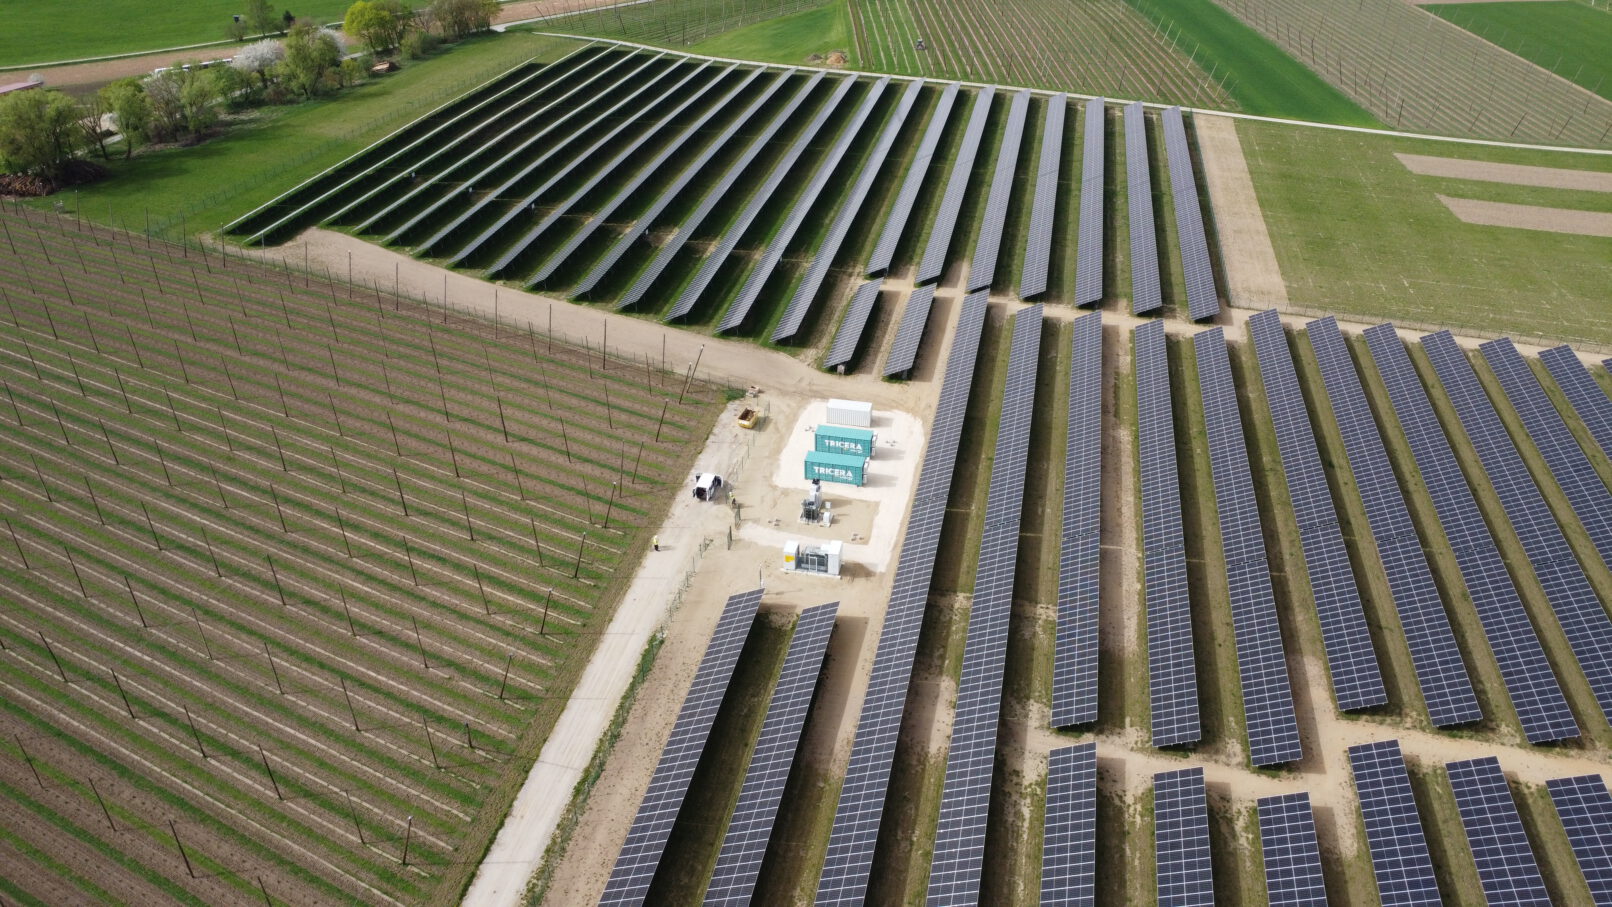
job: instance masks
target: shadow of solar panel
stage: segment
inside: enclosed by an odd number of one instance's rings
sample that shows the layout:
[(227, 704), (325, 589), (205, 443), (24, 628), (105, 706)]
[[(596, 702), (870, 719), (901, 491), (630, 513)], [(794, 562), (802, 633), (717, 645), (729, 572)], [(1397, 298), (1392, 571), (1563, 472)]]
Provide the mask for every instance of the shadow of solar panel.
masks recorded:
[(1306, 791), (1290, 794), (1260, 798), (1257, 804), (1264, 871), (1269, 907), (1327, 907), (1327, 900), (1318, 841), (1310, 797)]
[(840, 793), (815, 902), (819, 905), (862, 905), (865, 896), (896, 746), (954, 470), (956, 455), (971, 390), (986, 307), (985, 293), (965, 296), (951, 347), (900, 554), (845, 777)]
[(926, 285), (915, 288), (909, 296), (901, 317), (883, 372), (884, 377), (903, 375), (911, 371), (915, 363), (933, 303), (934, 285)]
[[(828, 231), (811, 257), (805, 273), (786, 307), (785, 312), (770, 338), (775, 343), (793, 339), (798, 333), (818, 296), (823, 282), (848, 232), (864, 206), (869, 191), (878, 177), (923, 85), (922, 81), (911, 81), (885, 125), (875, 146), (866, 159), (848, 196), (838, 208)], [(840, 363), (829, 363), (829, 368)]]
[(1587, 428), (1604, 455), (1612, 458), (1612, 400), (1602, 389), (1571, 347), (1560, 346), (1541, 352), (1540, 357), (1583, 425)]
[(1094, 312), (1074, 320), (1066, 437), (1065, 474), (1057, 607), (1058, 611), (1053, 670), (1052, 727), (1067, 727), (1095, 722), (1098, 716), (1099, 606), (1100, 593), (1102, 398), (1103, 377), (1101, 312)]
[(925, 251), (914, 277), (915, 283), (922, 284), (938, 280), (943, 274), (962, 202), (966, 192), (995, 92), (995, 86), (986, 86), (977, 90), (975, 100), (961, 145), (958, 150), (941, 202), (931, 226)]
[(1127, 192), (1132, 273), (1132, 314), (1139, 315), (1156, 311), (1163, 306), (1147, 143), (1144, 110), (1140, 101), (1124, 107), (1123, 118), (1126, 144)]
[(1060, 93), (1048, 98), (1042, 131), (1042, 139), (1037, 160), (1032, 198), (1031, 217), (1019, 282), (1019, 297), (1027, 299), (1043, 294), (1047, 288), (1054, 221), (1057, 203), (1065, 116), (1067, 108), (1067, 95)]
[(1133, 330), (1143, 535), (1144, 583), (1146, 604), (1152, 744), (1159, 747), (1197, 742), (1201, 736), (1188, 582), (1183, 533), (1167, 347), (1163, 322), (1149, 322)]
[(1482, 353), (1499, 382), (1508, 401), (1522, 422), (1528, 436), (1542, 457), (1585, 531), (1600, 554), (1603, 565), (1612, 568), (1612, 495), (1550, 399), (1531, 368), (1507, 337), (1483, 344)]
[(1162, 117), (1181, 257), (1190, 318), (1195, 321), (1211, 318), (1221, 310), (1209, 255), (1202, 211), (1180, 108), (1172, 106), (1163, 112)]
[(1505, 777), (1496, 758), (1490, 756), (1470, 760), (1447, 762), (1446, 767), (1462, 822), (1475, 862), (1487, 903), (1493, 907), (1508, 905), (1547, 907), (1552, 903)]
[(1030, 429), (1034, 409), (1042, 320), (1040, 304), (1021, 310), (1014, 318), (993, 463), (989, 478), (986, 509), (968, 621), (927, 894), (929, 906), (978, 904), (995, 756), (1018, 550)]
[(1612, 799), (1600, 775), (1584, 775), (1548, 780), (1547, 786), (1557, 813), (1567, 835), (1576, 860), (1590, 890), (1596, 907), (1612, 907)]
[(895, 200), (891, 206), (865, 270), (867, 276), (874, 276), (887, 270), (904, 231), (914, 205), (926, 178), (940, 139), (944, 132), (960, 88), (960, 83), (952, 82), (944, 89), (929, 120), (916, 155), (910, 164)]
[(808, 713), (825, 658), (838, 607), (838, 602), (805, 609), (797, 623), (754, 750), (703, 901), (708, 905), (741, 905), (750, 903)]
[[(688, 163), (645, 210), (634, 219), (633, 226), (624, 232), (604, 255), (594, 263), (584, 279), (570, 290), (573, 296), (582, 296), (591, 291), (619, 261), (632, 245), (644, 235), (655, 221), (758, 112), (769, 107), (776, 93), (790, 81), (795, 71), (787, 70), (777, 74), (771, 82), (764, 86), (756, 98)], [(530, 286), (547, 279), (572, 252), (642, 183), (636, 178), (597, 213), (559, 249), (548, 258), (528, 280)], [(699, 132), (698, 126), (706, 122), (706, 117), (683, 131), (676, 143), (637, 175), (640, 179), (657, 169), (673, 151)], [(707, 118), (720, 112), (720, 104), (707, 112)]]
[(837, 331), (823, 362), (823, 368), (832, 369), (849, 364), (855, 355), (870, 316), (878, 297), (881, 281), (871, 280), (862, 284), (853, 294), (844, 317)]
[(655, 875), (672, 828), (685, 797), (760, 602), (762, 589), (731, 596), (723, 610), (693, 681), (607, 883), (600, 905), (635, 905), (643, 903)]
[[(727, 91), (662, 147), (655, 157), (632, 175), (625, 185), (600, 207), (557, 249), (548, 255), (526, 282), (529, 287), (546, 280), (568, 260), (570, 256), (692, 138), (698, 135), (711, 120), (727, 112), (734, 101), (766, 71), (758, 68), (745, 71)], [(488, 276), (499, 276), (549, 229), (616, 171), (618, 167), (698, 101), (704, 94), (703, 90), (689, 98), (626, 148), (568, 197), (537, 225), (510, 246), (488, 270)], [(721, 79), (712, 81), (709, 89), (726, 80), (735, 67), (730, 66)], [(761, 106), (753, 104), (740, 115), (746, 120)], [(785, 75), (779, 73), (768, 93), (780, 86)], [(721, 147), (713, 144), (706, 149), (713, 156)], [(736, 132), (738, 125), (729, 125)]]
[(1334, 320), (1329, 317), (1308, 323), (1305, 333), (1322, 375), (1325, 390), (1369, 524), (1411, 656), (1418, 683), (1434, 726), (1445, 727), (1481, 720), (1483, 716), (1418, 535), (1396, 479), (1351, 356)]
[(1319, 620), (1335, 699), (1341, 710), (1362, 709), (1386, 703), (1387, 696), (1357, 587), (1281, 319), (1274, 309), (1253, 315), (1247, 323), (1255, 348), (1267, 410), (1274, 424), (1287, 490), (1299, 533), (1313, 599)]
[(1258, 507), (1229, 359), (1220, 327), (1195, 334), (1194, 341), (1199, 381), (1234, 632), (1251, 762), (1258, 767), (1296, 761), (1303, 756)]
[(1157, 902), (1162, 907), (1211, 907), (1215, 903), (1204, 774), (1202, 768), (1189, 768), (1154, 775), (1154, 816)]
[(1387, 388), (1391, 402), (1466, 585), (1526, 736), (1533, 743), (1575, 738), (1580, 732), (1535, 632), (1410, 359), (1391, 324), (1383, 324), (1364, 332), (1373, 358)]
[(1091, 907), (1095, 902), (1096, 768), (1095, 743), (1085, 743), (1054, 749), (1049, 753), (1042, 861), (1041, 904), (1065, 907)]
[(1378, 891), (1384, 907), (1407, 907), (1411, 905), (1439, 906), (1441, 902), (1430, 855), (1398, 740), (1388, 740), (1350, 747), (1348, 751)]
[(1100, 303), (1103, 296), (1104, 271), (1105, 119), (1105, 99), (1100, 97), (1086, 101), (1085, 109), (1075, 288), (1075, 302), (1079, 307)]
[(966, 286), (967, 291), (988, 289), (994, 281), (997, 260), (1001, 245), (1005, 219), (1012, 190), (1025, 124), (1030, 96), (1028, 88), (1014, 94), (996, 159), (993, 179), (988, 192), (986, 203)]

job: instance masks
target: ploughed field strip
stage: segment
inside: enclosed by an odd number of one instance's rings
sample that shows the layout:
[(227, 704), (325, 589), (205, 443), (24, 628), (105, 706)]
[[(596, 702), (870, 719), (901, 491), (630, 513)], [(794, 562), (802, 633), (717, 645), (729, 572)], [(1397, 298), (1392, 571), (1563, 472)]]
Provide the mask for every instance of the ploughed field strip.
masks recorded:
[(682, 479), (718, 410), (719, 391), (697, 383), (680, 404), (682, 381), (491, 322), (467, 322), (391, 295), (5, 207), (0, 283), (6, 287), (0, 361), (7, 401), (0, 431), (0, 597), (14, 605), (0, 614), (8, 815), (0, 827), (20, 848), (5, 859), (8, 902), (39, 890), (51, 901), (170, 902), (422, 903), (463, 882), (507, 804), (508, 781), (523, 775), (576, 679), (621, 587), (615, 579), (646, 545), (648, 521)]

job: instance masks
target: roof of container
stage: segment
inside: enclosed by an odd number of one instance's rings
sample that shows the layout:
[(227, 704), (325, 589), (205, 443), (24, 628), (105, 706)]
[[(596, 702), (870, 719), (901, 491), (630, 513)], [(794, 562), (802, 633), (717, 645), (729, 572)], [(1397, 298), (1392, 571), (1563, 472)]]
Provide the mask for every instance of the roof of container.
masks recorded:
[(821, 463), (825, 465), (862, 467), (866, 464), (867, 458), (859, 456), (811, 450), (806, 453), (805, 462), (810, 463)]

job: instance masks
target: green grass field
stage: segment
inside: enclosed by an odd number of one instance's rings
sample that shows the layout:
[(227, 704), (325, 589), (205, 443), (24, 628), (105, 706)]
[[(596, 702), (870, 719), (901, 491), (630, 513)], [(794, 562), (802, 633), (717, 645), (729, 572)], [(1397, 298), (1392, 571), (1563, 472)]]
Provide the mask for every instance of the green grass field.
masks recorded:
[(1487, 336), (1547, 337), (1612, 344), (1612, 301), (1606, 294), (1606, 265), (1612, 258), (1612, 239), (1466, 224), (1449, 212), (1436, 195), (1612, 212), (1612, 199), (1601, 193), (1544, 189), (1414, 175), (1392, 155), (1402, 152), (1601, 171), (1612, 171), (1612, 159), (1600, 156), (1485, 148), (1249, 122), (1237, 127), (1293, 308), (1349, 318), (1462, 329)]
[[(0, 30), (0, 67), (22, 67), (39, 63), (153, 50), (226, 40), (226, 29), (233, 15), (244, 13), (245, 0), (187, 0), (176, 4), (153, 0), (49, 0), (45, 2), (7, 2), (0, 5), (6, 26)], [(298, 16), (325, 23), (340, 21), (350, 3), (346, 0), (308, 0), (275, 5)]]
[(1171, 35), (1177, 47), (1193, 56), (1198, 65), (1213, 72), (1240, 108), (1249, 113), (1352, 125), (1379, 126), (1378, 120), (1321, 77), (1221, 7), (1206, 0), (1129, 0), (1132, 6)]
[(729, 58), (789, 64), (803, 64), (813, 54), (825, 56), (835, 50), (847, 53), (847, 67), (858, 67), (854, 52), (849, 9), (845, 0), (838, 0), (827, 5), (741, 28), (701, 42), (691, 47), (691, 52)]
[(1612, 97), (1612, 13), (1567, 0), (1548, 2), (1473, 3), (1428, 5), (1424, 9), (1507, 50), (1607, 98)]

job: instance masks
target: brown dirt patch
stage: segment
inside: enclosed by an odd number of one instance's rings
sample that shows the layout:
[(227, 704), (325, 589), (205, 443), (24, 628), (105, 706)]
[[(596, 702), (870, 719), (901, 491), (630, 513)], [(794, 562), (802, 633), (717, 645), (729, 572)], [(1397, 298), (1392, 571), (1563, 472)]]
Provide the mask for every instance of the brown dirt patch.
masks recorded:
[(1234, 120), (1225, 117), (1203, 116), (1195, 118), (1193, 124), (1200, 152), (1226, 277), (1226, 296), (1233, 305), (1258, 308), (1287, 305), (1288, 298), (1278, 263), (1239, 141)]
[(1612, 214), (1551, 207), (1513, 204), (1460, 198), (1438, 195), (1438, 199), (1458, 218), (1466, 223), (1550, 232), (1592, 236), (1612, 237)]
[(1419, 175), (1423, 175), (1547, 188), (1602, 192), (1612, 192), (1612, 172), (1600, 172), (1576, 169), (1507, 164), (1455, 158), (1396, 153), (1396, 157), (1406, 168)]

